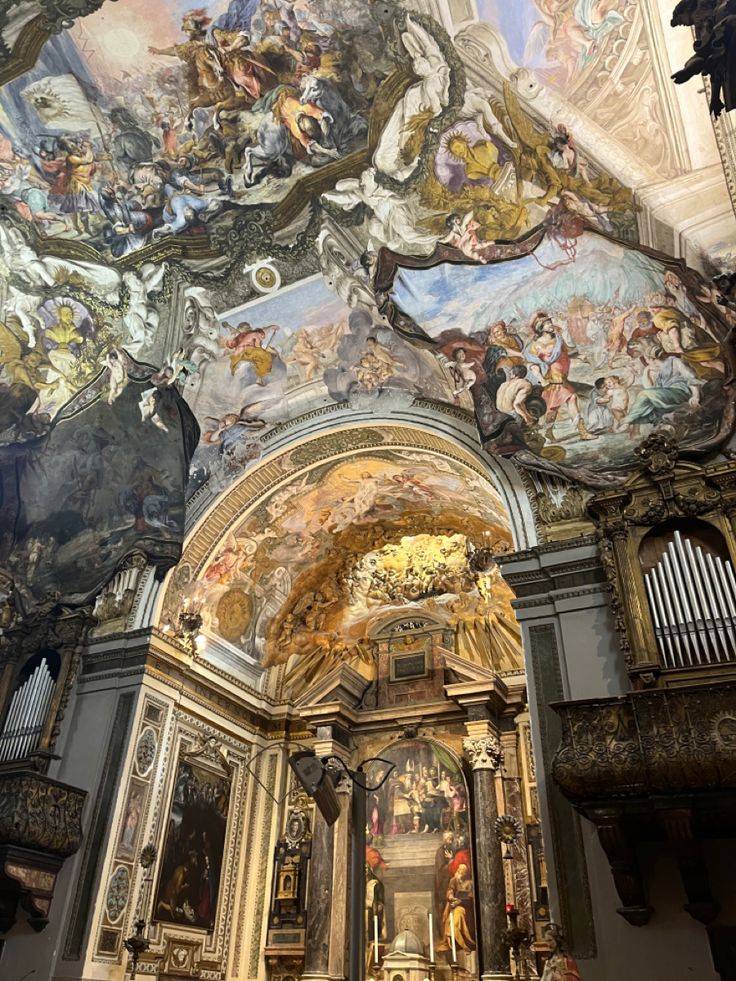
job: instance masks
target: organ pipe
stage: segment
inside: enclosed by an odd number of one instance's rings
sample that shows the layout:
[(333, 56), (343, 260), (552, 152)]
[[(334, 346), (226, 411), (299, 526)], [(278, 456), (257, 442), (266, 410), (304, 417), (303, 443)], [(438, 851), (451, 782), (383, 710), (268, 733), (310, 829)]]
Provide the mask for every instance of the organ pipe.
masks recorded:
[(736, 576), (731, 562), (714, 556), (684, 539), (679, 531), (675, 531), (674, 537), (656, 565), (644, 576), (646, 591), (659, 652), (663, 665), (668, 668), (693, 667), (736, 660)]
[(55, 682), (45, 658), (44, 657), (27, 679), (14, 691), (6, 718), (0, 737), (0, 762), (4, 762), (22, 759), (36, 749), (43, 731), (52, 699)]

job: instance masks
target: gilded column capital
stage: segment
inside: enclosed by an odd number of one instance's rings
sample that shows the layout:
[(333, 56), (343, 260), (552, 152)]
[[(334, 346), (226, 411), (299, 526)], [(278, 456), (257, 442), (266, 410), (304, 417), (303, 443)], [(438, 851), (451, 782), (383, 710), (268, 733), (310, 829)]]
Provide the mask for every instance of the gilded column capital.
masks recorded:
[(479, 737), (465, 737), (462, 742), (465, 755), (474, 770), (498, 770), (503, 760), (503, 751), (498, 738), (494, 735), (489, 734)]

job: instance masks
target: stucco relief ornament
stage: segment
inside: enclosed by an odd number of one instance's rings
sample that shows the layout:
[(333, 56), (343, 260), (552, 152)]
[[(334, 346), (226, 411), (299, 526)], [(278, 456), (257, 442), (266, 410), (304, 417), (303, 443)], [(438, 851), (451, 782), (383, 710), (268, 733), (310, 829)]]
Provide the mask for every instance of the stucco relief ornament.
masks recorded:
[(642, 441), (634, 452), (646, 470), (653, 475), (659, 476), (672, 473), (676, 465), (679, 453), (679, 447), (675, 440), (663, 433), (655, 432)]
[(117, 922), (126, 908), (130, 889), (130, 877), (128, 869), (124, 866), (119, 866), (113, 874), (110, 880), (106, 900), (107, 915), (111, 923)]
[(137, 770), (140, 776), (144, 776), (148, 774), (153, 764), (157, 747), (157, 740), (154, 730), (147, 726), (141, 734), (136, 747), (136, 752), (135, 761)]
[(499, 741), (493, 734), (477, 738), (467, 737), (463, 739), (463, 747), (465, 754), (473, 769), (490, 770), (497, 771), (503, 762), (503, 752)]

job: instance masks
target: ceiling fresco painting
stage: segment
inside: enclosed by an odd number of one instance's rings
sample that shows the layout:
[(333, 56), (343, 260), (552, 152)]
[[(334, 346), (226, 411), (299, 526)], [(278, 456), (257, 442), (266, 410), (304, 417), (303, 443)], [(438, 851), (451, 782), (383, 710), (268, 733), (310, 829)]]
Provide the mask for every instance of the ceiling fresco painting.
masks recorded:
[(511, 4), (498, 0), (477, 0), (480, 18), (499, 33), (508, 63), (535, 93), (544, 87), (560, 95), (587, 114), (644, 162), (666, 177), (682, 171), (682, 162), (671, 133), (667, 131), (667, 91), (657, 77), (650, 55), (651, 27), (641, 3), (630, 0), (517, 0)]
[(108, 355), (108, 367), (101, 370), (98, 378), (65, 406), (55, 426), (47, 433), (12, 449), (6, 448), (3, 457), (3, 497), (0, 512), (0, 563), (13, 574), (19, 601), (26, 609), (56, 593), (65, 602), (83, 602), (94, 596), (132, 552), (142, 553), (163, 570), (179, 560), (184, 532), (184, 490), (189, 464), (198, 436), (196, 423), (175, 387), (162, 385), (154, 369), (132, 361), (122, 352)]
[(83, 242), (111, 259), (120, 259), (172, 236), (195, 242), (218, 230), (221, 237), (253, 230), (266, 211), (278, 205), (277, 224), (292, 221), (309, 203), (311, 197), (364, 160), (374, 119), (389, 112), (406, 52), (372, 15), (375, 6), (351, 0), (305, 0), (294, 5), (267, 0), (230, 0), (195, 9), (174, 0), (153, 6), (144, 0), (106, 5), (45, 45), (33, 69), (4, 87), (0, 96), (0, 124), (3, 141), (0, 164), (0, 192), (42, 237)]
[[(34, 556), (53, 540), (58, 559), (30, 559), (29, 600), (73, 571), (83, 593), (94, 585), (85, 563), (99, 551), (101, 575), (136, 546), (172, 562), (184, 535), (184, 504), (207, 482), (214, 499), (257, 467), (275, 430), (299, 422), (299, 440), (333, 405), (387, 419), (409, 407), (448, 420), (474, 410), (483, 449), (519, 465), (594, 487), (627, 478), (638, 438), (657, 427), (675, 436), (688, 453), (705, 452), (725, 443), (733, 428), (731, 314), (706, 280), (649, 247), (661, 222), (700, 256), (692, 221), (647, 202), (647, 186), (625, 162), (636, 158), (654, 183), (687, 171), (683, 122), (662, 125), (665, 100), (651, 52), (652, 4), (618, 0), (471, 2), (455, 43), (424, 8), (359, 0), (216, 0), (200, 8), (180, 0), (89, 2), (74, 22), (45, 41), (17, 52), (0, 92), (0, 454), (5, 512), (14, 531), (3, 539)], [(224, 542), (223, 571), (198, 570), (210, 634), (254, 651), (261, 663), (280, 664), (287, 637), (322, 633), (329, 654), (335, 629), (361, 644), (380, 610), (415, 602), (400, 567), (409, 560), (439, 584), (464, 546), (455, 536), (497, 525), (495, 504), (478, 505), (467, 474), (426, 459), (380, 455), (307, 472), (277, 493), (298, 495), (283, 511), (273, 496)], [(348, 581), (370, 561), (389, 584), (382, 606)], [(326, 584), (312, 614), (297, 605), (311, 591), (305, 557)], [(445, 582), (485, 611), (482, 589)], [(59, 485), (38, 475), (52, 472), (51, 453), (59, 455)], [(191, 593), (186, 567), (172, 597)], [(305, 616), (324, 622), (325, 630), (307, 629)], [(64, 515), (52, 528), (40, 511)], [(447, 25), (453, 6), (436, 3)], [(733, 258), (725, 231), (718, 248)], [(590, 139), (605, 129), (604, 151)], [(421, 602), (440, 601), (429, 586)]]
[(632, 467), (636, 438), (663, 426), (686, 448), (701, 450), (718, 444), (733, 426), (732, 353), (727, 324), (711, 304), (711, 296), (700, 279), (683, 268), (580, 227), (574, 241), (550, 233), (540, 244), (530, 243), (529, 253), (513, 262), (488, 265), (441, 261), (449, 255), (414, 263), (387, 256), (379, 278), (384, 311), (399, 330), (430, 342), (446, 361), (458, 385), (472, 394), (481, 441), (488, 452), (517, 456), (530, 465), (546, 468), (594, 485), (610, 481), (617, 471)]
[(502, 654), (508, 647), (506, 623), (513, 623), (509, 592), (497, 575), (480, 588), (468, 572), (466, 537), (492, 541), (499, 552), (512, 547), (504, 506), (491, 484), (462, 465), (429, 452), (385, 449), (364, 452), (342, 460), (320, 463), (277, 488), (227, 533), (193, 581), (185, 557), (167, 594), (163, 616), (171, 622), (184, 599), (201, 605), (206, 631), (244, 650), (267, 666), (288, 662), (295, 653), (299, 677), (342, 659), (372, 663), (364, 643), (371, 627), (393, 610), (432, 609), (470, 622), (465, 643), (472, 644), (473, 629), (498, 629), (506, 640), (493, 645)]
[(189, 353), (182, 363), (188, 378), (183, 393), (199, 422), (203, 436), (193, 462), (192, 491), (206, 479), (222, 489), (262, 454), (261, 436), (275, 425), (321, 406), (343, 402), (365, 409), (392, 395), (409, 402), (417, 395), (450, 401), (453, 379), (434, 357), (403, 340), (388, 327), (376, 323), (367, 311), (349, 310), (319, 276), (300, 284), (221, 315), (216, 321), (196, 288), (189, 293), (185, 315), (193, 324)]

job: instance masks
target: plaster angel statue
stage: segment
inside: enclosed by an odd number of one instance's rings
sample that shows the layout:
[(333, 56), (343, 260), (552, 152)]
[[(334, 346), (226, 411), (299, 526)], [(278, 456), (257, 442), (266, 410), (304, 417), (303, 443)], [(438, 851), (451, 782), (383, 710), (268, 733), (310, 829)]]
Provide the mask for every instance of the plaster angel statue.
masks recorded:
[(349, 211), (363, 204), (369, 211), (366, 226), (369, 237), (396, 252), (418, 256), (431, 255), (440, 237), (418, 226), (418, 216), (411, 200), (403, 198), (390, 189), (378, 184), (376, 169), (370, 166), (357, 179), (351, 178), (338, 181), (334, 190), (323, 195), (323, 200)]

